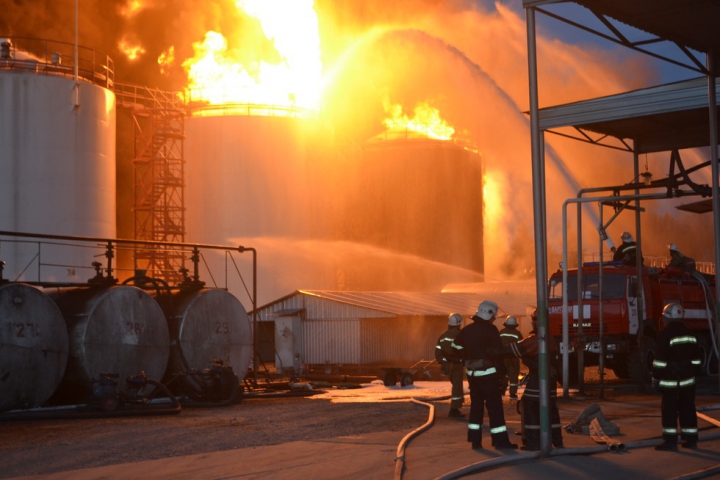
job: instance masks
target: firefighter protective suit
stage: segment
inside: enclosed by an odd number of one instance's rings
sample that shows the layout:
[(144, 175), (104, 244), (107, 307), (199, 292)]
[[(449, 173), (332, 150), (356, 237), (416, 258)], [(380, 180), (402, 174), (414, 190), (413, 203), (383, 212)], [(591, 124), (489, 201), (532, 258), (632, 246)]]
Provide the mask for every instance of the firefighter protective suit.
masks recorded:
[[(520, 362), (519, 358), (513, 356), (504, 359), (506, 371), (507, 384), (509, 387), (509, 394), (511, 398), (517, 398), (518, 382), (520, 371)], [(516, 343), (524, 338), (523, 336), (517, 328), (517, 320), (513, 317), (509, 317), (504, 324), (505, 327), (499, 331), (503, 346), (507, 346), (512, 343)], [(510, 319), (514, 320), (516, 322), (512, 322)]]
[(459, 411), (463, 404), (464, 393), (463, 388), (463, 361), (459, 356), (457, 350), (452, 347), (453, 342), (461, 330), (460, 325), (450, 325), (447, 331), (440, 335), (436, 344), (435, 355), (436, 361), (440, 364), (442, 373), (448, 376), (451, 383), (451, 403), (449, 416), (456, 417), (460, 417), (464, 415)]

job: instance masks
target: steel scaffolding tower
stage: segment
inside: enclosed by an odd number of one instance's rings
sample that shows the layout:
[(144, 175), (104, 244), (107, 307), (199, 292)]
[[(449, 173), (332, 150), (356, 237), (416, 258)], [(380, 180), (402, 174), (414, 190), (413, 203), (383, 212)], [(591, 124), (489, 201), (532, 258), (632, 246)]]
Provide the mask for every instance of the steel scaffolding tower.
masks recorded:
[[(184, 110), (181, 102), (176, 95), (144, 88), (121, 85), (115, 87), (120, 106), (130, 106), (134, 123), (133, 193), (134, 235), (135, 240), (183, 243), (185, 235), (184, 178)], [(135, 250), (135, 270), (145, 270), (149, 276), (162, 279), (172, 284), (181, 282), (184, 278), (180, 270), (184, 267), (184, 252), (170, 247), (146, 249), (139, 247)]]

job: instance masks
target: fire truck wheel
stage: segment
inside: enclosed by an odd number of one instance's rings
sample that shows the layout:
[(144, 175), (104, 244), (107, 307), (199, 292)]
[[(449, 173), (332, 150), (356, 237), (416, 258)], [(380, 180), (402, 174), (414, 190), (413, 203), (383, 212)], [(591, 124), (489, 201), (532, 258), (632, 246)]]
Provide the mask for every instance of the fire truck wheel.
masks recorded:
[(631, 378), (630, 371), (630, 361), (627, 355), (617, 355), (613, 360), (612, 368), (613, 372), (618, 378), (623, 379), (627, 379)]
[(656, 343), (654, 338), (646, 337), (643, 340), (643, 351), (637, 350), (630, 356), (629, 369), (630, 376), (635, 383), (641, 384), (645, 384), (650, 381), (652, 372), (652, 364), (655, 358)]

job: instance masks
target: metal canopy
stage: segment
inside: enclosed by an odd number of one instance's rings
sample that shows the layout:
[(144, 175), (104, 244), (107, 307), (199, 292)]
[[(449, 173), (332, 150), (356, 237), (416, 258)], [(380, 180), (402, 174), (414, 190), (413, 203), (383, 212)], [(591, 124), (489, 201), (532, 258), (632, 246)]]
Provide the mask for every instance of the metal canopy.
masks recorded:
[[(708, 94), (707, 78), (700, 78), (569, 104), (539, 109), (539, 121), (540, 131), (563, 127), (572, 127), (614, 137), (633, 141), (635, 153), (646, 153), (706, 146), (710, 144), (708, 106)], [(716, 90), (720, 95), (720, 86), (716, 86)]]
[[(643, 49), (643, 44), (647, 45), (661, 41), (669, 41), (678, 45), (681, 49), (689, 48), (705, 54), (720, 54), (720, 37), (715, 33), (720, 20), (720, 3), (714, 0), (575, 0), (571, 2), (590, 9), (607, 28), (600, 34), (610, 40), (622, 43), (629, 47)], [(642, 41), (636, 42), (626, 37), (607, 19), (613, 19), (619, 22), (658, 37), (656, 41)], [(523, 0), (525, 8), (536, 8), (551, 4), (571, 3), (566, 1), (550, 0)], [(588, 30), (594, 30), (583, 25), (577, 25)]]

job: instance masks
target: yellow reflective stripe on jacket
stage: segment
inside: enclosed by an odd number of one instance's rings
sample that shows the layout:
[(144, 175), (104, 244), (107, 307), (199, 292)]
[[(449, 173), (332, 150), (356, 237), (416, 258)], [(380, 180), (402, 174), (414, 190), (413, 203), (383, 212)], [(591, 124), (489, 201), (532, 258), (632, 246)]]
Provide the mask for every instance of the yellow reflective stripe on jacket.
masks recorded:
[(695, 378), (691, 376), (691, 378), (683, 380), (659, 380), (659, 386), (669, 388), (684, 387), (689, 386), (695, 384)]
[(667, 366), (667, 362), (660, 360), (657, 359), (653, 360), (653, 367), (659, 368), (663, 368)]
[(495, 367), (492, 367), (485, 370), (467, 370), (467, 375), (469, 376), (473, 376), (477, 377), (480, 376), (484, 376), (496, 373), (497, 372)]
[(697, 343), (697, 339), (693, 336), (679, 336), (681, 337), (676, 337), (670, 340), (670, 346), (682, 344), (695, 344)]
[(452, 342), (451, 347), (457, 349), (457, 350), (461, 350), (465, 347), (463, 347), (454, 343), (454, 340), (453, 343)]
[(503, 337), (511, 337), (517, 339), (519, 339), (519, 335), (515, 334), (507, 333), (501, 333), (500, 336)]

